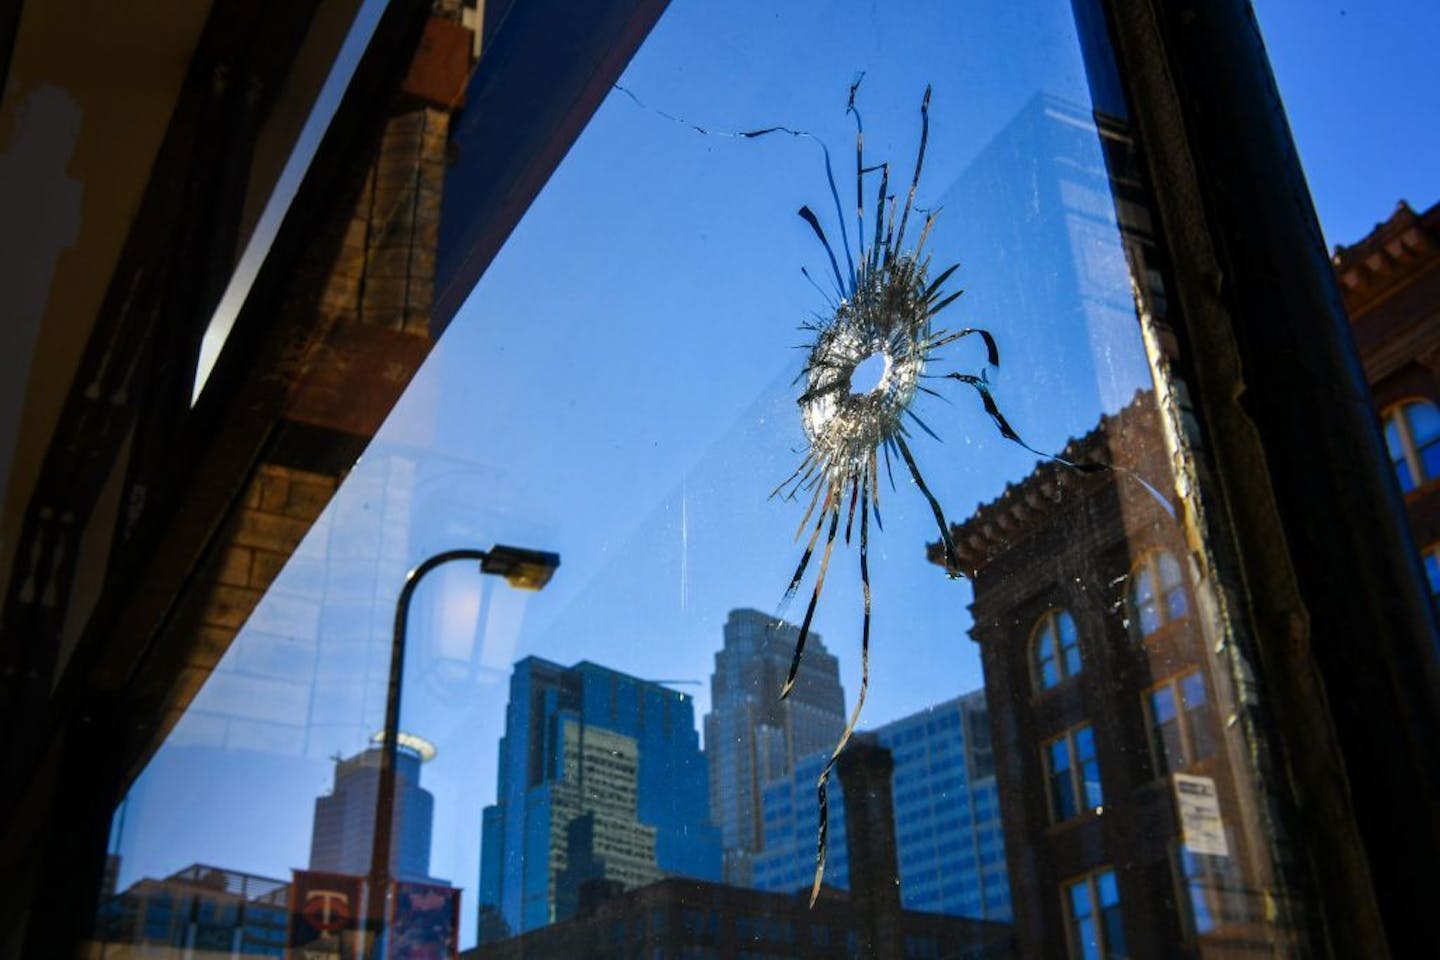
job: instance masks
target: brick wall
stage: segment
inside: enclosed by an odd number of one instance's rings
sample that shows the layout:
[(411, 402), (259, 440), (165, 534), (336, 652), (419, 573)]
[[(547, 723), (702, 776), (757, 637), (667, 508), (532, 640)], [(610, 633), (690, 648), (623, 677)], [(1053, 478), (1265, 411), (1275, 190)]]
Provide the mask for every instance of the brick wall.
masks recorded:
[[(344, 174), (339, 197), (296, 266), (283, 302), (277, 363), (283, 420), (195, 575), (194, 585), (166, 628), (168, 648), (183, 651), (182, 680), (174, 688), (154, 691), (164, 704), (166, 731), (178, 721), (338, 489), (359, 451), (373, 436), (432, 347), (430, 320), (450, 112), (463, 89), (468, 61), (454, 52), (468, 50), (469, 32), (449, 21), (432, 20), (400, 92), (373, 120), (369, 133)], [(292, 644), (287, 657), (299, 659), (298, 642), (314, 643), (320, 612), (319, 598), (301, 593), (267, 602), (262, 640)], [(303, 676), (276, 678), (271, 669), (265, 683), (307, 686)], [(276, 688), (271, 692), (299, 698), (311, 692)], [(308, 556), (294, 561), (314, 566), (324, 561)], [(256, 679), (256, 702), (267, 696)], [(253, 722), (264, 725), (258, 705)]]

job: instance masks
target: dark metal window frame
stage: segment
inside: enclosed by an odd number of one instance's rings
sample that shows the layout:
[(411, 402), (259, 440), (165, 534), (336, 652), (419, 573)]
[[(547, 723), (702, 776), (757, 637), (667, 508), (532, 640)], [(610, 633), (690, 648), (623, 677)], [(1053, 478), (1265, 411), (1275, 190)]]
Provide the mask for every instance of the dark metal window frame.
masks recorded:
[[(1169, 319), (1178, 347), (1172, 369), (1179, 389), (1165, 412), (1192, 445), (1204, 513), (1187, 519), (1226, 602), (1230, 631), (1245, 648), (1256, 675), (1238, 678), (1260, 696), (1241, 706), (1267, 734), (1263, 753), (1289, 834), (1292, 879), (1309, 906), (1302, 917), (1313, 939), (1339, 955), (1376, 955), (1430, 938), (1428, 910), (1440, 889), (1433, 865), (1440, 856), (1440, 685), (1440, 645), (1420, 566), (1331, 266), (1249, 0), (1074, 0), (1097, 102), (1123, 88), (1169, 262)], [(1120, 77), (1096, 73), (1099, 48), (1113, 49)]]
[[(1169, 265), (1169, 320), (1178, 345), (1173, 372), (1182, 389), (1164, 410), (1192, 446), (1203, 512), (1189, 519), (1188, 534), (1207, 554), (1203, 567), (1227, 602), (1228, 627), (1257, 669), (1242, 685), (1257, 725), (1289, 834), (1295, 874), (1313, 936), (1338, 955), (1371, 955), (1430, 937), (1429, 909), (1440, 892), (1440, 820), (1440, 643), (1420, 562), (1403, 522), (1403, 503), (1381, 435), (1249, 0), (1073, 0), (1098, 103), (1124, 93)], [(476, 100), (510, 106), (490, 113), (493, 124), (522, 119), (553, 134), (534, 138), (532, 163), (518, 168), (499, 157), (488, 181), (495, 190), (435, 308), (442, 325), (527, 206), (526, 192), (544, 182), (626, 58), (664, 6), (663, 0), (636, 0), (592, 36), (551, 2), (516, 4), (503, 18), (516, 46), (488, 48), (498, 77)], [(50, 778), (76, 832), (55, 833), (45, 848), (52, 913), (31, 918), (53, 930), (68, 927), (93, 899), (109, 804), (130, 763), (112, 755), (114, 731), (147, 722), (148, 701), (129, 689), (102, 698), (63, 682), (40, 739), (7, 749), (6, 766)], [(574, 53), (562, 43), (545, 46), (547, 16), (592, 58), (566, 75), (575, 95), (542, 116), (527, 115), (524, 93)], [(7, 791), (6, 815), (47, 820)], [(1096, 68), (1114, 49), (1119, 77)], [(261, 318), (267, 283), (246, 309)], [(19, 4), (0, 6), (0, 21), (14, 18)]]

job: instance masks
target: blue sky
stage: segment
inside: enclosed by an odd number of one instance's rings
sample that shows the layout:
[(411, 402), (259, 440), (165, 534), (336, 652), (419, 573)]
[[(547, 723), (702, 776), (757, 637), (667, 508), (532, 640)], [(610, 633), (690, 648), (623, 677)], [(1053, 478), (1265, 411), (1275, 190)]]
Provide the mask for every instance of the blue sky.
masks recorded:
[[(644, 677), (695, 679), (697, 719), (708, 706), (708, 679), (726, 611), (740, 605), (774, 610), (799, 552), (791, 537), (802, 507), (766, 498), (793, 467), (803, 440), (790, 383), (803, 361), (797, 324), (824, 305), (799, 268), (824, 276), (825, 256), (794, 210), (808, 203), (837, 235), (819, 148), (807, 140), (707, 138), (612, 94), (501, 252), (342, 491), (135, 790), (120, 848), (124, 883), (200, 861), (280, 877), (307, 861), (312, 800), (329, 788), (331, 754), (354, 754), (380, 725), (389, 612), (405, 566), (448, 546), (502, 542), (558, 550), (564, 564), (546, 592), (523, 595), (460, 567), (438, 575), (417, 600), (402, 726), (439, 744), (422, 782), (437, 796), (432, 872), (465, 887), (465, 942), (472, 940), (480, 807), (491, 801), (510, 663), (530, 653), (568, 664), (585, 658)], [(862, 71), (867, 155), (909, 169), (919, 132), (918, 101), (927, 82), (936, 87), (921, 204), (947, 203), (933, 239), (937, 266), (959, 260), (958, 286), (968, 288), (947, 322), (990, 327), (1001, 341), (1002, 367), (992, 374), (1001, 405), (1030, 443), (1053, 450), (1127, 399), (1146, 377), (1133, 317), (1127, 319), (1118, 233), (1100, 217), (1083, 236), (1051, 222), (1037, 177), (1055, 164), (1008, 163), (1006, 150), (1049, 156), (1059, 142), (1016, 120), (1039, 93), (1085, 109), (1089, 99), (1066, 0), (1022, 0), (978, 12), (956, 3), (717, 5), (676, 0), (621, 81), (651, 106), (724, 130), (788, 123), (829, 143), (843, 192), (853, 189), (853, 128), (844, 111), (846, 86)], [(1379, 2), (1333, 17), (1322, 4), (1261, 0), (1258, 11), (1330, 242), (1357, 239), (1406, 195), (1419, 207), (1434, 200), (1435, 138), (1433, 85), (1419, 82), (1438, 14)], [(945, 579), (922, 555), (936, 528), (919, 493), (901, 475), (882, 495), (886, 529), (872, 541), (875, 618), (871, 692), (862, 726), (878, 725), (982, 685), (977, 654), (967, 637), (969, 584)], [(999, 439), (971, 394), (954, 391), (949, 404), (927, 398), (921, 412), (946, 442), (917, 439), (916, 455), (953, 521), (1031, 469), (1034, 457)], [(854, 549), (838, 550), (816, 622), (852, 699), (858, 682), (859, 592)], [(1060, 158), (1083, 184), (1101, 168), (1098, 149), (1081, 141)], [(956, 344), (942, 369), (979, 370), (978, 348)], [(1366, 114), (1396, 89), (1410, 91), (1410, 110)]]
[(1434, 79), (1434, 55), (1440, 40), (1440, 5), (1429, 0), (1252, 0), (1328, 245), (1354, 243), (1388, 217), (1401, 197), (1420, 211), (1440, 200), (1440, 183), (1435, 158), (1440, 155), (1440, 89)]

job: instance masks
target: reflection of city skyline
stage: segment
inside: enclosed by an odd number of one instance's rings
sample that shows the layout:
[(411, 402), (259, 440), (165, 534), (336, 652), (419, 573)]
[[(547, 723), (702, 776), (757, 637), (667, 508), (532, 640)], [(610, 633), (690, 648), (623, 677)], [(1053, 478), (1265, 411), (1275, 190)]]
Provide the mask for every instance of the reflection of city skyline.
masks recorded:
[[(358, 522), (368, 533), (374, 577), (354, 564), (367, 536), (341, 536), (336, 544), (338, 564), (333, 594), (338, 606), (337, 625), (348, 621), (351, 628), (371, 633), (364, 653), (355, 657), (358, 646), (324, 648), (318, 636), (312, 644), (295, 635), (285, 639), (314, 664), (315, 672), (308, 677), (292, 672), (285, 682), (292, 683), (296, 697), (277, 708), (272, 706), (271, 722), (298, 714), (302, 701), (307, 715), (303, 723), (262, 728), (267, 738), (244, 741), (234, 738), (233, 732), (257, 729), (248, 716), (265, 698), (242, 695), (232, 688), (228, 696), (211, 702), (221, 708), (207, 713), (204, 700), (196, 700), (196, 729), (215, 730), (217, 716), (226, 723), (225, 737), (201, 741), (233, 749), (239, 747), (258, 748), (270, 756), (303, 749), (313, 762), (310, 773), (322, 773), (321, 756), (335, 749), (334, 739), (347, 739), (346, 753), (378, 726), (384, 657), (388, 635), (389, 603), (380, 598), (402, 579), (405, 563), (433, 545), (427, 540), (423, 547), (414, 526), (418, 508), (412, 504), (406, 512), (398, 507), (399, 501), (414, 497), (418, 482), (413, 462), (407, 470), (393, 463), (385, 467), (385, 458), (367, 456), (357, 467), (351, 478), (358, 481), (356, 500), (335, 512), (335, 522)], [(501, 591), (482, 594), (479, 600), (457, 599), (454, 593), (428, 610), (417, 604), (417, 622), (415, 635), (432, 645), (417, 654), (420, 669), (411, 671), (406, 682), (426, 691), (426, 704), (413, 697), (406, 710), (429, 709), (429, 716), (452, 709), (442, 735), (471, 741), (464, 749), (475, 755), (484, 751), (472, 741), (479, 740), (464, 726), (490, 728), (479, 720), (483, 706), (465, 702), (465, 695), (484, 687), (491, 698), (509, 663), (532, 641), (520, 635), (520, 614), (514, 609), (490, 615), (506, 603), (521, 602)], [(626, 556), (615, 556), (607, 545), (600, 551), (605, 561), (596, 574), (595, 588), (575, 608), (562, 630), (552, 625), (552, 634), (564, 642), (582, 645), (587, 642), (584, 628), (587, 618), (593, 623), (595, 604), (610, 603), (623, 592), (621, 588), (638, 580), (648, 583), (650, 570), (668, 565), (675, 554), (667, 554), (663, 563), (654, 558), (657, 528), (681, 543), (680, 531), (665, 520), (666, 515), (673, 517), (687, 504), (684, 483), (678, 501), (672, 493), (640, 522), (630, 524), (631, 538), (626, 544)], [(1091, 219), (1089, 231), (1073, 235), (1064, 219), (1016, 242), (1022, 247), (1037, 245), (1045, 251), (1036, 258), (1048, 262), (1059, 257), (1062, 261), (1081, 260), (1072, 266), (1075, 276), (1089, 277), (1096, 265), (1082, 257), (1082, 248), (1104, 255), (1106, 218), (1093, 209), (1094, 196), (1081, 194)], [(463, 797), (463, 804), (441, 804), (436, 813), (437, 825), (448, 816), (449, 822), (437, 830), (437, 836), (464, 836), (451, 827), (474, 816), (469, 810), (489, 777), (475, 770), (495, 765), (482, 763), (434, 771), (446, 795)], [(719, 445), (707, 451), (702, 461), (712, 464), (731, 456), (730, 445), (745, 445), (749, 436), (769, 423), (768, 417), (790, 415), (785, 396), (764, 397), (748, 415), (736, 421), (723, 450)], [(1029, 275), (1013, 263), (986, 274), (993, 279), (992, 287), (1004, 287), (1009, 293), (997, 293), (993, 309), (1000, 313), (1012, 300), (1026, 304), (1028, 311), (1015, 320), (1016, 336), (1030, 314), (1045, 307), (1028, 288)], [(427, 526), (427, 538), (470, 540), (476, 532), (488, 532), (492, 523), (456, 521), (455, 516), (474, 509), (474, 502), (456, 502), (455, 514)], [(720, 472), (711, 488), (699, 487), (714, 496), (703, 509), (709, 511), (707, 523), (719, 523), (735, 476)], [(922, 649), (927, 639), (938, 635), (933, 629), (916, 630), (913, 625), (924, 622), (919, 605), (906, 610), (898, 603), (895, 618), (907, 617), (902, 639)], [(1115, 308), (1119, 296), (1111, 263), (1106, 268), (1103, 290), (1086, 294), (1096, 313)], [(1046, 100), (1041, 107), (1028, 108), (1048, 121), (1066, 126), (1068, 114), (1059, 118), (1053, 103)], [(1001, 470), (1027, 456), (1001, 446), (995, 459)], [(983, 458), (965, 458), (969, 464), (986, 462), (984, 474), (989, 477), (989, 454), (997, 452), (982, 441), (978, 448), (987, 455)], [(752, 510), (753, 517), (772, 527), (779, 510)], [(905, 517), (886, 517), (896, 539), (903, 534)], [(691, 523), (702, 514), (694, 499), (697, 484), (689, 485)], [(644, 604), (637, 604), (626, 616), (643, 624), (650, 617), (643, 610)], [(722, 560), (713, 549), (708, 561), (719, 571), (730, 564), (727, 554)], [(630, 641), (633, 649), (665, 638), (645, 635)], [(494, 526), (502, 530), (512, 527), (516, 519), (508, 514), (495, 520)], [(637, 570), (629, 564), (637, 556), (651, 555), (653, 562)], [(836, 618), (847, 626), (831, 635), (841, 637), (852, 631), (848, 615)], [(375, 508), (387, 496), (397, 501), (395, 511)], [(445, 871), (458, 878), (474, 876), (463, 866)], [(313, 593), (305, 594), (305, 584), (296, 582), (297, 599), (313, 599)], [(892, 705), (889, 713), (876, 713), (876, 719), (891, 719), (901, 712)], [(903, 687), (896, 702), (906, 704), (906, 710), (914, 709)], [(840, 608), (848, 599), (842, 590), (830, 598)], [(1048, 414), (1031, 418), (1053, 428), (1053, 419)], [(398, 520), (408, 512), (411, 527), (402, 532)], [(847, 664), (851, 663), (853, 650), (836, 643), (836, 649), (845, 651)], [(478, 842), (455, 844), (456, 848), (480, 850)], [(692, 620), (685, 635), (695, 638), (699, 631)], [(1014, 376), (1013, 370), (1026, 368), (1024, 363), (1007, 366), (1007, 376)], [(1059, 367), (1048, 362), (1039, 364), (1053, 375)], [(1028, 348), (1033, 359), (1043, 347), (1032, 343)], [(285, 597), (285, 587), (277, 582), (276, 597)], [(264, 614), (257, 610), (256, 625), (265, 623)], [(1080, 378), (1088, 384), (1095, 374), (1087, 372)], [(455, 750), (447, 750), (447, 759), (463, 755)], [(667, 654), (678, 644), (660, 644)], [(1022, 125), (1018, 130), (1028, 136), (1035, 132)], [(458, 468), (469, 471), (474, 467), (461, 461)], [(773, 441), (778, 432), (766, 429), (766, 435)], [(1083, 246), (1075, 246), (1074, 236), (1083, 238)], [(483, 490), (485, 483), (477, 480), (473, 488)], [(457, 631), (452, 629), (456, 623), (470, 625)], [(973, 486), (977, 472), (964, 481)], [(272, 638), (267, 634), (259, 646), (269, 644)], [(1062, 282), (1059, 287), (1058, 297), (1067, 292)], [(699, 578), (691, 574), (692, 592)], [(298, 560), (306, 560), (303, 549), (297, 553)], [(718, 601), (710, 596), (708, 603), (712, 609)], [(458, 605), (454, 609), (445, 606), (451, 599)], [(404, 545), (405, 549), (392, 554), (385, 553)], [(375, 554), (375, 544), (383, 546), (381, 554)], [(247, 642), (243, 637), (236, 646), (241, 649)], [(756, 579), (773, 582), (771, 578), (756, 575)], [(228, 682), (222, 679), (216, 685), (218, 690)], [(228, 662), (216, 675), (224, 675)], [(691, 610), (699, 608), (692, 597)], [(664, 676), (678, 675), (666, 669)], [(970, 283), (972, 290), (979, 290), (979, 285)], [(454, 545), (448, 541), (433, 546)], [(682, 552), (680, 556), (700, 557)], [(1076, 138), (1083, 141), (1084, 131)], [(779, 450), (780, 444), (769, 444)]]
[[(957, 725), (968, 739), (993, 719), (994, 752), (961, 750), (951, 758), (955, 772), (983, 779), (996, 770), (1009, 864), (1020, 948), (1028, 956), (1038, 942), (1081, 935), (1127, 945), (1282, 943), (1275, 927), (1261, 921), (1254, 901), (1268, 884), (1242, 777), (1231, 764), (1234, 734), (1220, 730), (1214, 704), (1230, 697), (1208, 660), (1203, 627), (1191, 618), (1195, 607), (1174, 520), (1154, 488), (1168, 466), (1150, 392), (1065, 447), (1067, 458), (1113, 464), (1124, 472), (1082, 476), (1050, 462), (955, 526), (956, 543), (977, 584), (974, 636), (985, 659), (989, 711), (982, 693), (955, 702)], [(633, 916), (633, 903), (676, 914), (683, 928), (694, 903), (719, 912), (725, 930), (739, 930), (736, 903), (761, 904), (785, 917), (785, 901), (700, 883), (678, 887), (664, 877), (718, 875), (718, 869), (660, 867), (653, 804), (663, 799), (682, 834), (708, 827), (705, 776), (715, 765), (699, 747), (692, 701), (682, 693), (587, 662), (568, 669), (527, 657), (517, 662), (510, 706), (517, 733), (541, 739), (514, 745), (513, 772), (549, 768), (556, 779), (543, 795), (558, 815), (543, 826), (545, 872), (542, 920), (515, 926), (491, 922), (493, 941), (554, 926), (534, 947), (594, 935), (595, 917)], [(813, 828), (795, 809), (815, 800), (807, 782), (818, 769), (814, 756), (781, 763), (795, 748), (762, 734), (750, 753), (775, 759), (757, 802), (766, 830), (789, 818), (790, 841), (754, 851), (782, 894), (808, 876)], [(929, 756), (945, 715), (933, 707), (863, 737), (894, 757), (895, 795), (888, 836), (900, 901), (911, 912), (905, 833), (920, 825), (903, 800), (919, 783), (906, 751), (920, 743)], [(780, 681), (745, 669), (776, 658), (781, 673), (795, 629), (758, 611), (736, 610), (722, 633), (715, 674), (733, 673), (746, 703)], [(647, 749), (668, 740), (644, 732), (646, 710), (653, 729), (682, 732), (695, 802), (679, 809), (674, 767), (640, 787)], [(1171, 793), (1171, 780), (1213, 791), (1218, 827), (1201, 839), (1200, 826), (1182, 819)], [(492, 875), (481, 891), (504, 886), (493, 879), (520, 868), (541, 849), (526, 839), (519, 859), (480, 852)], [(841, 819), (831, 842), (849, 845), (849, 793), (839, 793), (831, 815)], [(932, 801), (958, 810), (957, 786), (930, 772)], [(843, 715), (844, 694), (819, 655), (813, 668), (832, 677), (831, 713)], [(1113, 826), (1133, 819), (1153, 825), (1136, 839)], [(1143, 881), (1112, 868), (1128, 861), (1149, 865)], [(628, 843), (638, 866), (607, 869)], [(486, 837), (503, 832), (503, 819), (486, 812)], [(849, 873), (848, 857), (835, 857), (832, 880)], [(961, 882), (982, 893), (991, 883), (978, 874)], [(942, 870), (963, 875), (957, 861), (941, 859)], [(1058, 842), (1057, 823), (1076, 839)], [(676, 838), (671, 855), (693, 840)]]

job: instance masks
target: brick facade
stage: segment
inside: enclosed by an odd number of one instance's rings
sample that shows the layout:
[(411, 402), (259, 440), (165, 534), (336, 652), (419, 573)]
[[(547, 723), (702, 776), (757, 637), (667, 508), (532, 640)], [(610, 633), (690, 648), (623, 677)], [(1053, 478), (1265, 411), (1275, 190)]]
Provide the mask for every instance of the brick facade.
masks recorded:
[[(167, 629), (185, 658), (181, 681), (163, 693), (167, 730), (177, 722), (348, 473), (350, 465), (381, 424), (434, 344), (430, 328), (445, 160), (452, 108), (461, 100), (469, 59), (455, 57), (456, 36), (470, 33), (449, 20), (431, 20), (402, 86), (387, 109), (377, 112), (364, 146), (351, 158), (343, 174), (343, 187), (296, 267), (283, 301), (277, 368), (283, 419), (195, 575), (194, 584)], [(281, 596), (293, 634), (314, 635), (304, 624), (319, 617), (318, 599)]]
[[(1071, 461), (1107, 463), (1118, 469), (1086, 475), (1048, 461), (952, 530), (959, 559), (974, 583), (972, 639), (980, 645), (991, 724), (1018, 951), (1023, 958), (1084, 956), (1066, 900), (1071, 885), (1110, 872), (1118, 889), (1119, 918), (1112, 934), (1128, 956), (1224, 957), (1285, 955), (1287, 940), (1265, 917), (1274, 905), (1268, 843), (1260, 834), (1246, 746), (1229, 720), (1235, 699), (1232, 679), (1221, 664), (1173, 504), (1164, 499), (1170, 468), (1152, 393), (1142, 391), (1128, 406), (1067, 446), (1062, 455)], [(1210, 778), (1218, 795), (1229, 852), (1212, 863), (1221, 874), (1205, 894), (1209, 918), (1195, 907), (1182, 869), (1181, 828), (1172, 773)], [(1163, 760), (1153, 732), (1152, 695), (1177, 690), (1186, 677), (1205, 697), (1184, 719), (1182, 758)], [(1036, 648), (1038, 629), (1062, 610), (1073, 618), (1079, 660), (1054, 683), (1042, 683)], [(1158, 590), (1164, 611), (1145, 627), (1134, 589), (1147, 570), (1153, 585), (1162, 555), (1175, 561), (1173, 587)], [(1069, 812), (1057, 812), (1051, 746), (1068, 753), (1072, 773), (1062, 778), (1077, 795)], [(1093, 769), (1080, 774), (1080, 738), (1093, 737)], [(931, 544), (931, 561), (944, 563), (940, 544)]]
[[(1383, 419), (1406, 401), (1423, 400), (1440, 408), (1440, 203), (1419, 214), (1401, 200), (1391, 217), (1354, 245), (1337, 247), (1333, 260), (1376, 413)], [(1414, 540), (1421, 552), (1440, 552), (1440, 478), (1431, 475), (1404, 496)]]

